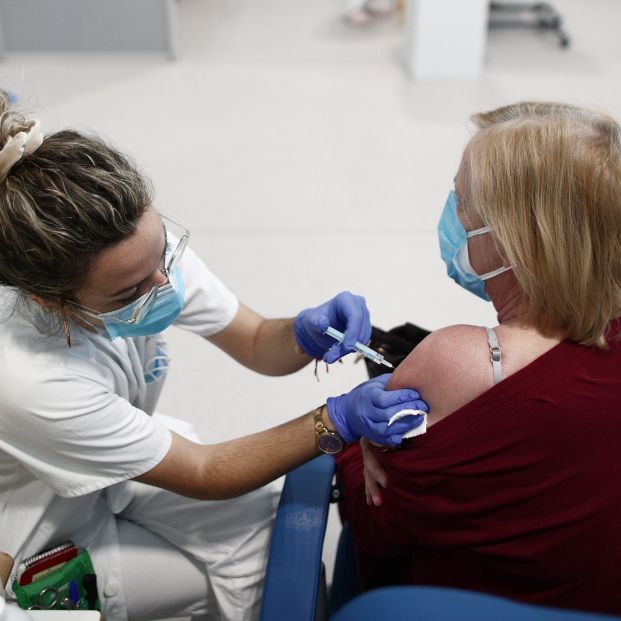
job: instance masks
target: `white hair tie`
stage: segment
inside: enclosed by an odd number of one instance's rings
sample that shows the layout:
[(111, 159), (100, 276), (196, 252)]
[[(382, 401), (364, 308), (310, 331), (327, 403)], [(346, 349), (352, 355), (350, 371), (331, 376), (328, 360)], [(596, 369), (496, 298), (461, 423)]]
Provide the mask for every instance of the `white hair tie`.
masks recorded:
[(41, 130), (41, 123), (35, 119), (28, 132), (21, 131), (9, 138), (4, 146), (0, 151), (0, 180), (4, 180), (13, 166), (25, 156), (32, 154), (43, 143), (43, 134)]

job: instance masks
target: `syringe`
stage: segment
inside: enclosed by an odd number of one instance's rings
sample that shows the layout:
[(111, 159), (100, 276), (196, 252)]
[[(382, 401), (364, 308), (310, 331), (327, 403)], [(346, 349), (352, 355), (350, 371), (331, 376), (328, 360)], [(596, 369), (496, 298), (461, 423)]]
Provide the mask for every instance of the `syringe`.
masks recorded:
[[(378, 364), (382, 364), (390, 368), (394, 368), (392, 364), (386, 361), (382, 355), (370, 348), (360, 342), (356, 341), (354, 347), (355, 351), (359, 352), (363, 356)], [(345, 337), (345, 335), (339, 331), (329, 326), (325, 332), (329, 336), (342, 343)]]

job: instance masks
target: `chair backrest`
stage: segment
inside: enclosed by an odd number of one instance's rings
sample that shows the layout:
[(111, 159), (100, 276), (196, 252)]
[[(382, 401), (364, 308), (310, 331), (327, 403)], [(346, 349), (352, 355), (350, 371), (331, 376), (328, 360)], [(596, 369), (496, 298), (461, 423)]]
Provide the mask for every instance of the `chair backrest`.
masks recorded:
[(603, 621), (619, 620), (619, 618), (601, 614), (565, 610), (520, 603), (507, 599), (486, 594), (440, 587), (416, 587), (392, 587), (373, 590), (353, 599), (331, 618), (330, 621), (413, 621)]
[(322, 551), (328, 513), (331, 485), (334, 472), (334, 459), (328, 455), (322, 455), (292, 471), (286, 477), (274, 524), (264, 586), (260, 619), (264, 621), (316, 621), (318, 599), (322, 586)]

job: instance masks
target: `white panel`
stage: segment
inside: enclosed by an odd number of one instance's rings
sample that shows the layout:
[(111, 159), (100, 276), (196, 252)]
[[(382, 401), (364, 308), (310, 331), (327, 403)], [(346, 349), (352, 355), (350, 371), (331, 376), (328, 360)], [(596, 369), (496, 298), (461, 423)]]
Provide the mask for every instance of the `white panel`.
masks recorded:
[(175, 8), (172, 0), (0, 0), (0, 13), (5, 47), (7, 51), (161, 51), (174, 56), (173, 12)]
[(413, 78), (470, 78), (478, 76), (482, 67), (486, 47), (489, 4), (488, 0), (409, 0), (407, 7), (406, 30), (406, 61)]

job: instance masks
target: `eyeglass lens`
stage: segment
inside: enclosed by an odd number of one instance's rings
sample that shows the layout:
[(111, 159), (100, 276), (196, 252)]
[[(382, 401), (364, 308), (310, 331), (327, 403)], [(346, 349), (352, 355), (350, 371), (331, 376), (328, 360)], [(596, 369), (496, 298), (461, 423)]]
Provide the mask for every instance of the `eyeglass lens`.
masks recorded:
[(153, 285), (142, 301), (135, 309), (129, 321), (131, 323), (139, 323), (149, 311), (155, 300), (160, 287), (169, 282), (170, 273), (174, 268), (185, 250), (189, 239), (189, 234), (185, 232), (180, 239), (170, 259), (164, 269), (167, 277), (166, 283), (158, 284)]
[(185, 233), (180, 239), (166, 267), (167, 275), (173, 270), (177, 263), (179, 259), (185, 250), (189, 239), (189, 234)]

